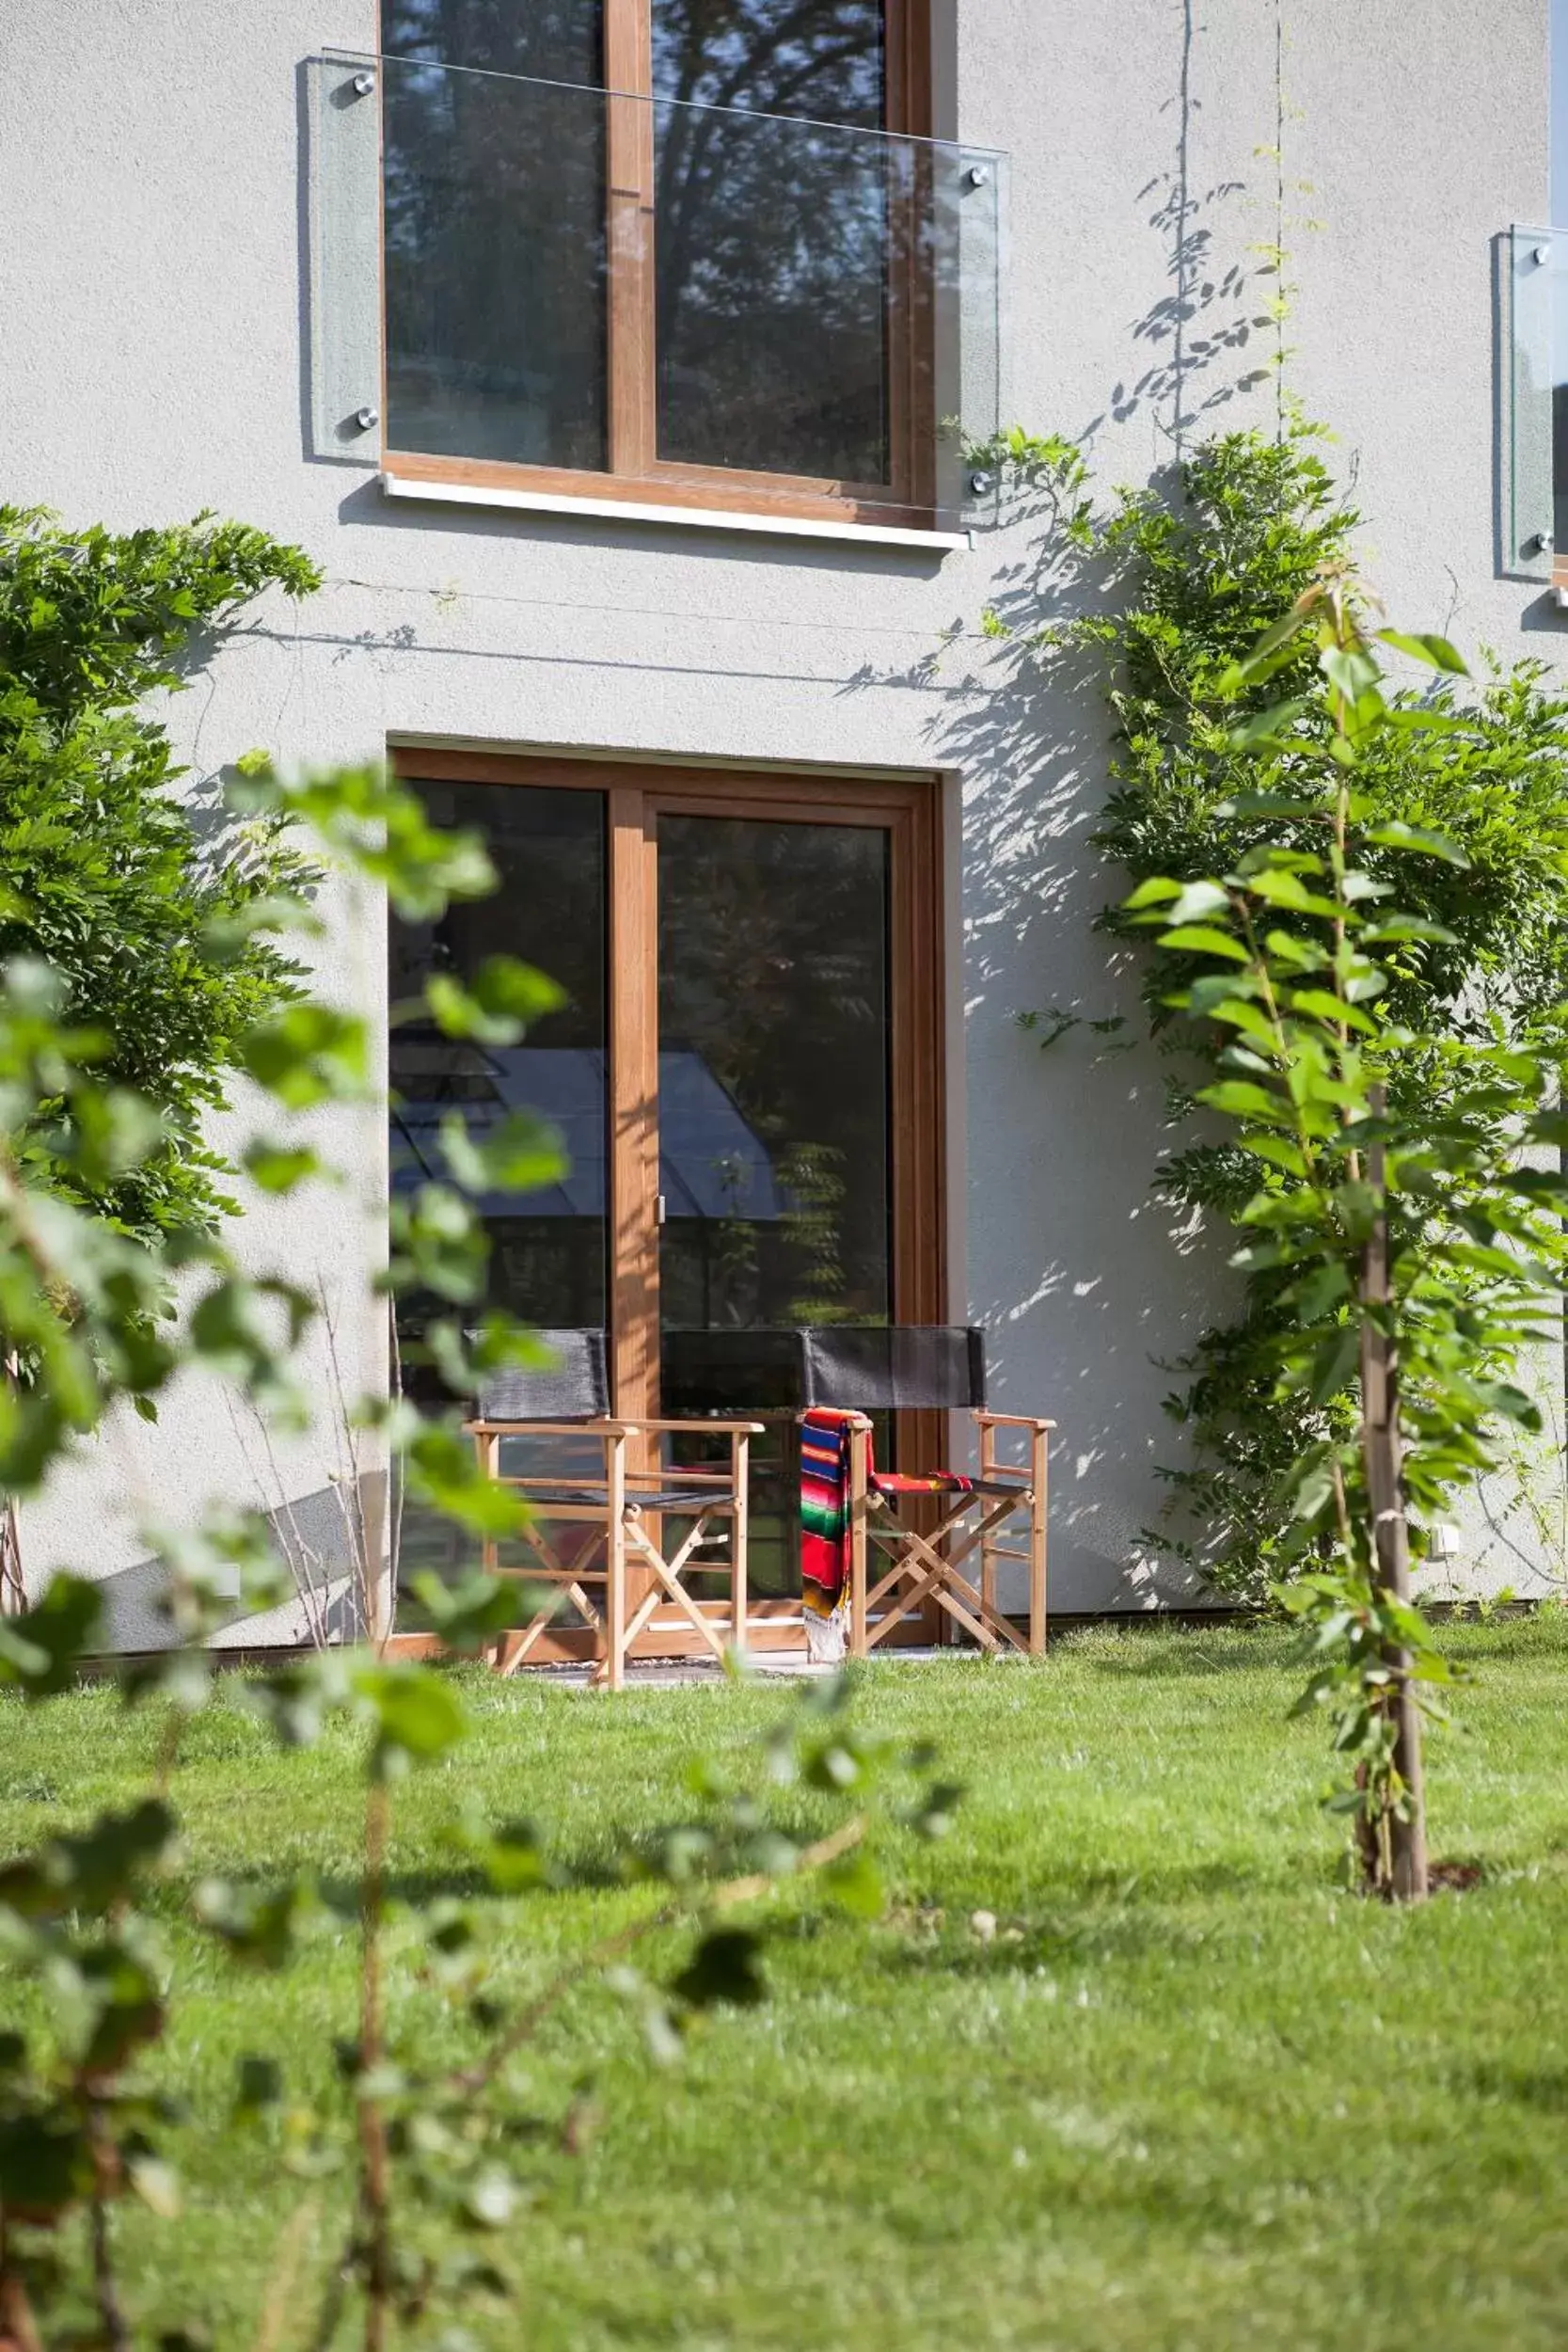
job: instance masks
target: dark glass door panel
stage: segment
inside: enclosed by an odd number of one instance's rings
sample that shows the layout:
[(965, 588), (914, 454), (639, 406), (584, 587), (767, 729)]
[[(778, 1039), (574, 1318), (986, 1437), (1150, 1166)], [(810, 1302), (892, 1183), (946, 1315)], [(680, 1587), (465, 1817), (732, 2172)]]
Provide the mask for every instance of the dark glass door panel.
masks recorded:
[[(491, 1242), (490, 1303), (546, 1328), (598, 1327), (606, 1323), (608, 1063), (605, 803), (596, 792), (439, 781), (419, 787), (435, 822), (482, 830), (501, 881), (495, 896), (473, 903), (454, 903), (438, 924), (418, 925), (389, 916), (391, 1160), (394, 1191), (442, 1177), (438, 1127), (454, 1108), (476, 1138), (513, 1109), (539, 1112), (562, 1131), (570, 1161), (566, 1175), (543, 1192), (487, 1196), (478, 1205)], [(424, 983), (435, 972), (467, 978), (487, 956), (515, 955), (545, 971), (565, 990), (565, 1005), (538, 1022), (520, 1046), (499, 1047), (449, 1038), (417, 1009)], [(409, 1339), (416, 1338), (421, 1305), (415, 1299), (403, 1310)]]
[[(601, 80), (595, 8), (591, 39), (513, 44), (520, 62), (504, 73), (389, 56), (383, 65), (384, 229), (388, 447), (398, 451), (597, 470), (607, 464), (607, 104), (598, 88), (515, 77), (564, 65), (591, 86)], [(469, 63), (489, 62), (495, 44), (475, 40)]]
[[(604, 1327), (608, 1318), (608, 866), (605, 801), (596, 792), (463, 782), (418, 785), (434, 822), (483, 833), (500, 880), (494, 897), (453, 906), (436, 925), (417, 925), (388, 914), (390, 1164), (394, 1192), (445, 1178), (439, 1141), (440, 1123), (455, 1110), (474, 1139), (513, 1109), (547, 1117), (563, 1136), (569, 1166), (557, 1184), (526, 1195), (497, 1193), (477, 1202), (491, 1247), (487, 1302), (545, 1329)], [(565, 991), (565, 1004), (536, 1023), (522, 1044), (504, 1048), (447, 1037), (419, 1009), (426, 979), (439, 972), (466, 978), (495, 953), (514, 955), (547, 973)], [(469, 1540), (449, 1522), (409, 1505), (401, 1515), (400, 1580), (425, 1566), (451, 1575), (472, 1564)], [(406, 1296), (397, 1302), (404, 1386), (428, 1403), (448, 1403), (432, 1370), (420, 1361), (420, 1331), (427, 1313), (451, 1311), (443, 1302)], [(594, 1465), (568, 1450), (541, 1466), (556, 1475), (592, 1473)], [(501, 1553), (501, 1565), (526, 1569), (529, 1557), (515, 1545)], [(515, 1443), (504, 1467), (517, 1470)]]
[[(491, 1247), (486, 1301), (541, 1328), (603, 1327), (609, 1293), (608, 1145), (609, 1124), (608, 858), (605, 801), (598, 792), (468, 782), (417, 784), (434, 822), (482, 833), (499, 874), (499, 889), (485, 900), (454, 903), (434, 926), (388, 917), (390, 1179), (395, 1192), (447, 1179), (440, 1149), (440, 1123), (455, 1111), (475, 1141), (507, 1114), (519, 1108), (546, 1118), (562, 1133), (568, 1165), (559, 1181), (531, 1194), (497, 1193), (476, 1201)], [(565, 1003), (534, 1025), (522, 1044), (504, 1047), (449, 1038), (420, 1009), (424, 984), (436, 973), (465, 979), (497, 953), (517, 957), (547, 974), (564, 990)], [(449, 1576), (475, 1564), (472, 1541), (450, 1522), (409, 1503), (400, 1514), (400, 1581), (428, 1566)], [(428, 1405), (450, 1404), (433, 1370), (421, 1360), (420, 1333), (427, 1314), (451, 1312), (447, 1303), (414, 1295), (397, 1301), (403, 1385)], [(502, 1458), (510, 1475), (526, 1467), (558, 1476), (594, 1474), (599, 1452), (574, 1441), (515, 1440)], [(502, 1549), (500, 1565), (526, 1571), (531, 1555), (517, 1543)]]
[(715, 9), (708, 0), (653, 0), (653, 81), (655, 93), (658, 456), (665, 460), (880, 484), (889, 480), (888, 279), (898, 145), (871, 136), (887, 119), (883, 0), (747, 0), (745, 7)]
[[(660, 1234), (660, 1307), (665, 1399), (682, 1410), (768, 1410), (762, 1370), (752, 1392), (692, 1385), (697, 1351), (681, 1345), (683, 1332), (765, 1331), (790, 1325), (887, 1320), (892, 1305), (889, 971), (889, 834), (879, 827), (665, 813), (657, 824), (660, 1183), (667, 1216)], [(794, 1422), (781, 1412), (758, 1445), (752, 1495), (752, 1581), (759, 1594), (798, 1591)]]

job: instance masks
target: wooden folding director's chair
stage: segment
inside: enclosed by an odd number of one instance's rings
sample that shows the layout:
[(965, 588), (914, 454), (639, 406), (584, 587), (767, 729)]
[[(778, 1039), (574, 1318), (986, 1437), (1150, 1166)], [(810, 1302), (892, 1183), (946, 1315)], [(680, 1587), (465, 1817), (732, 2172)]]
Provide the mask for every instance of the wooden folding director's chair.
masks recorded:
[[(531, 1514), (521, 1538), (532, 1559), (528, 1565), (502, 1568), (493, 1538), (484, 1544), (483, 1564), (488, 1573), (515, 1575), (531, 1585), (551, 1588), (515, 1645), (503, 1645), (497, 1661), (509, 1675), (525, 1663), (567, 1599), (596, 1638), (599, 1679), (614, 1690), (624, 1686), (626, 1654), (661, 1608), (672, 1603), (715, 1658), (722, 1659), (727, 1641), (743, 1647), (747, 1624), (747, 1509), (750, 1439), (762, 1426), (749, 1421), (623, 1421), (610, 1418), (604, 1331), (581, 1329), (538, 1333), (554, 1359), (549, 1368), (509, 1371), (495, 1377), (481, 1393), (477, 1416), (467, 1425), (485, 1474), (522, 1495)], [(728, 1470), (642, 1466), (641, 1442), (685, 1433), (728, 1438)], [(685, 1586), (687, 1572), (724, 1573), (730, 1580), (728, 1620), (715, 1623)], [(537, 1463), (540, 1452), (568, 1453), (573, 1441), (600, 1450), (594, 1474), (559, 1475), (554, 1465)], [(662, 1529), (665, 1514), (688, 1529), (673, 1551), (655, 1540), (649, 1519)], [(628, 1607), (628, 1571), (644, 1571), (646, 1589)], [(536, 1459), (504, 1463), (502, 1447)], [(703, 1556), (715, 1550), (728, 1551), (728, 1564)], [(575, 1531), (575, 1540), (563, 1542), (559, 1530)], [(590, 1586), (602, 1588), (598, 1605), (590, 1596)]]
[[(1047, 1638), (1048, 1445), (1053, 1421), (987, 1410), (983, 1335), (978, 1329), (932, 1327), (815, 1327), (801, 1330), (805, 1406), (843, 1415), (848, 1433), (849, 1652), (864, 1658), (911, 1614), (933, 1602), (982, 1647), (995, 1654), (1006, 1644), (1025, 1654), (1043, 1655)], [(965, 1412), (977, 1429), (976, 1472), (879, 1470), (874, 1463), (872, 1411)], [(1027, 1567), (1027, 1634), (1022, 1636), (996, 1601), (998, 1565), (1020, 1561)], [(1022, 1442), (1028, 1459), (1017, 1466), (999, 1458), (999, 1436), (1006, 1431)], [(963, 1569), (978, 1553), (978, 1582)], [(911, 1505), (928, 1523), (911, 1523)]]

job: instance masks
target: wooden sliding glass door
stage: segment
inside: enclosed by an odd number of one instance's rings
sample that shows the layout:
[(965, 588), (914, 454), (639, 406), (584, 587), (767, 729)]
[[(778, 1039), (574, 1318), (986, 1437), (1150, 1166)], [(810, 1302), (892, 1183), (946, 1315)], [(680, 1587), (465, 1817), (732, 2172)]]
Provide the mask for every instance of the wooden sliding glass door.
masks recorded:
[[(395, 761), (442, 821), (482, 829), (503, 877), (498, 896), (426, 928), (392, 922), (392, 997), (406, 1002), (429, 969), (467, 970), (497, 949), (525, 957), (562, 983), (567, 1001), (515, 1049), (482, 1048), (399, 1024), (392, 1028), (393, 1154), (418, 1171), (443, 1108), (459, 1103), (472, 1120), (526, 1104), (552, 1118), (565, 1135), (571, 1172), (543, 1194), (486, 1200), (495, 1302), (546, 1327), (602, 1322), (610, 1331), (614, 1408), (621, 1416), (768, 1408), (764, 1374), (726, 1372), (721, 1389), (704, 1372), (703, 1335), (766, 1331), (801, 1323), (944, 1320), (939, 797), (934, 782), (878, 783), (404, 749)], [(791, 1431), (781, 1419), (758, 1450), (750, 1581), (766, 1612), (790, 1616), (799, 1588)]]

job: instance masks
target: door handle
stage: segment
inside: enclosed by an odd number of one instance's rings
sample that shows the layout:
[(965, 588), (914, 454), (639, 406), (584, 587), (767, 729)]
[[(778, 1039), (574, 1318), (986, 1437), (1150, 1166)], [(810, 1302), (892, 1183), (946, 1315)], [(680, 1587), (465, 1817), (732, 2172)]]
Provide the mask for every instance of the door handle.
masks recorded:
[(654, 1207), (656, 1227), (661, 1228), (665, 1225), (667, 1218), (667, 1198), (662, 1192), (655, 1196)]

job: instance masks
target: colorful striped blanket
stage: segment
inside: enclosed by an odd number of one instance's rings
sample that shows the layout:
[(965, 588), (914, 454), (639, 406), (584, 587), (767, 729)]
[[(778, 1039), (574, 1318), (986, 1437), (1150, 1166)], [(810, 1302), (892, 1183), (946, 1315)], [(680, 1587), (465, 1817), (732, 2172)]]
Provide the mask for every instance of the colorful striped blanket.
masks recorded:
[[(845, 1602), (850, 1569), (849, 1484), (850, 1413), (816, 1407), (802, 1417), (800, 1443), (801, 1592), (808, 1614), (831, 1619)], [(974, 1482), (962, 1473), (944, 1471), (914, 1475), (876, 1472), (870, 1436), (866, 1437), (869, 1487), (878, 1494), (974, 1492)]]
[(831, 1618), (844, 1597), (849, 1575), (849, 1416), (819, 1408), (803, 1415), (800, 1438), (801, 1594), (806, 1611), (820, 1618)]

